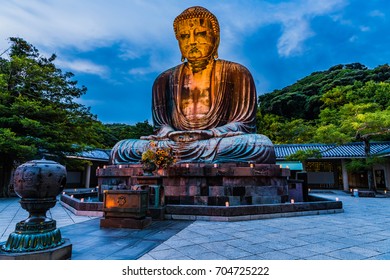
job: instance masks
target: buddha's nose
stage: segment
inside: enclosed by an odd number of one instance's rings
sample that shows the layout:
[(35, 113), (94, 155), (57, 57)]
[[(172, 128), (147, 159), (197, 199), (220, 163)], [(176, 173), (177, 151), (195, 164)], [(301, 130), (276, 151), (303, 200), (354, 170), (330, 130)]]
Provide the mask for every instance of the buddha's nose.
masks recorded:
[(190, 45), (196, 45), (197, 42), (196, 42), (194, 34), (191, 34), (189, 40)]

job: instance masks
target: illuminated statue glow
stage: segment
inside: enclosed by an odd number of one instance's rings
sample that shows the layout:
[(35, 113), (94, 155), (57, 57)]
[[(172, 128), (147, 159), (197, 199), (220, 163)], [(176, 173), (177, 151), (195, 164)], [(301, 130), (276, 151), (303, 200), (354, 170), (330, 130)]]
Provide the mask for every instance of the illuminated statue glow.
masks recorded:
[(275, 163), (275, 155), (273, 145), (269, 138), (260, 134), (256, 134), (256, 119), (257, 101), (256, 91), (253, 79), (249, 71), (243, 66), (236, 63), (218, 59), (219, 33), (219, 25), (215, 16), (206, 9), (199, 6), (188, 8), (174, 20), (174, 31), (179, 44), (183, 63), (160, 74), (153, 84), (152, 107), (153, 120), (156, 130), (153, 135), (145, 136), (140, 139), (128, 139), (118, 142), (111, 151), (111, 164), (126, 164), (139, 163), (142, 153), (149, 148), (152, 140), (158, 147), (171, 147), (178, 158), (179, 162), (202, 162), (207, 163), (240, 162)]

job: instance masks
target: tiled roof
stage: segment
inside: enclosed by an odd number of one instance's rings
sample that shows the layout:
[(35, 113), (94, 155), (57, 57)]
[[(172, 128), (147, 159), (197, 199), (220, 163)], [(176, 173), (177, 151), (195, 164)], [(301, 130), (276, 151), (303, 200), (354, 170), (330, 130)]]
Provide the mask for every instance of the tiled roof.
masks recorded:
[(297, 152), (299, 150), (312, 150), (316, 149), (320, 151), (321, 153), (334, 147), (336, 145), (326, 144), (278, 144), (280, 145), (275, 144), (274, 146), (277, 159), (281, 159), (286, 157)]
[(387, 148), (386, 148), (383, 150), (378, 152), (377, 154), (381, 156), (390, 156), (390, 147)]
[(84, 151), (76, 155), (75, 158), (85, 159), (99, 161), (107, 161), (109, 160), (110, 152), (112, 150), (97, 149), (93, 149), (95, 150), (90, 150)]
[[(277, 159), (285, 159), (289, 155), (293, 154), (299, 150), (303, 150), (316, 149), (320, 151), (323, 158), (360, 158), (365, 157), (364, 150), (364, 146), (361, 142), (359, 143), (350, 143), (342, 145), (330, 144), (286, 144), (274, 145)], [(371, 142), (370, 145), (370, 151), (372, 155), (390, 155), (390, 142)]]

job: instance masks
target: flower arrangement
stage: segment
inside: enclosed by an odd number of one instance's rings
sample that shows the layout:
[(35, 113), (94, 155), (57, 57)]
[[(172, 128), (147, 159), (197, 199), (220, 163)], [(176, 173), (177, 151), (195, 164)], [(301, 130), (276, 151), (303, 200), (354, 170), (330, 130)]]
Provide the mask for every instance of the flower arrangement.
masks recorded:
[(161, 168), (165, 169), (167, 168), (176, 162), (176, 158), (175, 157), (172, 149), (171, 148), (167, 148), (157, 147), (155, 143), (156, 142), (151, 142), (151, 148), (142, 153), (142, 155), (141, 162), (145, 164), (146, 163), (153, 163), (158, 167), (156, 168)]

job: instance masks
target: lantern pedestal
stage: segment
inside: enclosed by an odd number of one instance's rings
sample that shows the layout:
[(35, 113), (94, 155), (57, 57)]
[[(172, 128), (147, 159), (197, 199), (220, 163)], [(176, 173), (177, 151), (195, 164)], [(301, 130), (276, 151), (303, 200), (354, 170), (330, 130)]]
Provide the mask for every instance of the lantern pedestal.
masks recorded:
[(14, 232), (10, 234), (5, 244), (0, 244), (0, 259), (34, 259), (38, 260), (53, 259), (71, 259), (72, 246), (68, 240), (62, 238), (60, 230), (56, 228), (56, 221), (46, 216), (46, 212), (56, 204), (56, 196), (62, 191), (66, 181), (66, 172), (65, 167), (53, 161), (44, 160), (31, 161), (21, 165), (16, 169), (14, 178), (15, 192), (21, 199), (20, 203), (22, 208), (26, 210), (29, 214), (28, 218), (17, 223)]
[[(17, 253), (13, 252), (8, 252), (0, 250), (0, 260), (67, 260), (71, 259), (72, 249), (72, 245), (69, 239), (64, 238), (62, 245), (58, 246), (54, 248), (37, 251)], [(2, 246), (1, 242), (0, 246)]]

